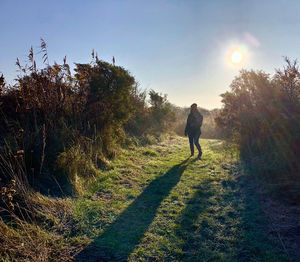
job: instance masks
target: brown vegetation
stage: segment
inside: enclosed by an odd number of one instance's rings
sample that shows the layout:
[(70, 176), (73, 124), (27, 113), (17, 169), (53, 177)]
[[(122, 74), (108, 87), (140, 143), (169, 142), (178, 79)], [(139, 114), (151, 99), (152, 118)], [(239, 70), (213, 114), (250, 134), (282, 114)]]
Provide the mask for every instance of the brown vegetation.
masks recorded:
[(286, 66), (281, 70), (277, 70), (273, 78), (261, 71), (256, 72), (252, 71), (241, 71), (239, 76), (235, 78), (231, 85), (231, 91), (222, 94), (224, 107), (216, 119), (218, 124), (223, 130), (229, 140), (239, 144), (242, 159), (245, 165), (249, 170), (252, 175), (256, 175), (260, 178), (268, 182), (269, 188), (282, 194), (287, 193), (291, 198), (300, 200), (299, 190), (300, 182), (300, 84), (300, 75), (297, 63), (286, 59)]
[(166, 98), (152, 90), (150, 94), (150, 106), (148, 105), (145, 92), (139, 90), (134, 78), (126, 69), (99, 60), (93, 50), (91, 62), (86, 64), (76, 64), (73, 75), (65, 57), (62, 64), (49, 64), (46, 42), (41, 40), (41, 51), (44, 68), (38, 69), (33, 47), (29, 52), (27, 65), (23, 66), (17, 58), (16, 64), (20, 74), (15, 85), (7, 85), (2, 74), (0, 78), (0, 192), (1, 196), (0, 207), (0, 259), (24, 261), (70, 261), (89, 241), (84, 237), (72, 237), (72, 231), (75, 223), (72, 219), (74, 204), (72, 200), (65, 197), (61, 199), (46, 197), (42, 195), (63, 196), (70, 194), (81, 194), (90, 183), (118, 152), (118, 147), (132, 143), (144, 143), (154, 141), (164, 132), (168, 131), (174, 119), (174, 115)]

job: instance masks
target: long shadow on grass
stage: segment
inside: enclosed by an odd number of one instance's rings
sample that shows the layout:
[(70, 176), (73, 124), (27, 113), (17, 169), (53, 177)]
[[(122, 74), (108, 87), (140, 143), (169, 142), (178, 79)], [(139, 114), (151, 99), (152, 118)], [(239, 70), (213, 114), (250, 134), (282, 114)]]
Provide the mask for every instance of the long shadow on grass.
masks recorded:
[(178, 226), (175, 232), (176, 237), (182, 240), (182, 253), (177, 256), (178, 261), (208, 261), (207, 257), (208, 250), (205, 246), (204, 242), (215, 237), (215, 235), (210, 232), (208, 234), (208, 225), (203, 222), (199, 229), (199, 225), (197, 223), (198, 218), (200, 214), (204, 214), (205, 217), (209, 213), (208, 209), (212, 204), (207, 200), (212, 196), (216, 194), (216, 190), (211, 184), (212, 180), (208, 179), (208, 180), (201, 184), (197, 186), (197, 190), (192, 197), (187, 203), (186, 207), (183, 211), (181, 215), (177, 220)]
[[(286, 256), (281, 254), (270, 240), (268, 240), (266, 233), (267, 224), (255, 192), (248, 185), (244, 178), (219, 180), (217, 175), (207, 180), (203, 183), (197, 186), (197, 190), (187, 204), (181, 215), (177, 220), (178, 226), (175, 232), (176, 237), (182, 240), (181, 253), (177, 255), (177, 261), (237, 261), (241, 262), (252, 261), (289, 261)], [(232, 173), (239, 172), (233, 165), (227, 172)]]
[(181, 215), (177, 220), (178, 225), (175, 231), (176, 238), (181, 240), (181, 252), (176, 255), (178, 261), (237, 261), (237, 253), (236, 246), (238, 241), (239, 223), (235, 223), (234, 220), (239, 217), (238, 205), (240, 201), (238, 195), (240, 193), (235, 191), (235, 181), (220, 178), (216, 173), (200, 184), (194, 187), (197, 190), (187, 204)]
[(157, 210), (164, 198), (169, 194), (172, 189), (179, 181), (183, 173), (190, 161), (187, 159), (179, 164), (174, 166), (163, 175), (152, 181), (147, 187), (125, 211), (111, 224), (108, 227), (101, 235), (96, 238), (92, 244), (77, 257), (77, 261), (126, 261), (128, 257), (138, 244), (156, 215)]

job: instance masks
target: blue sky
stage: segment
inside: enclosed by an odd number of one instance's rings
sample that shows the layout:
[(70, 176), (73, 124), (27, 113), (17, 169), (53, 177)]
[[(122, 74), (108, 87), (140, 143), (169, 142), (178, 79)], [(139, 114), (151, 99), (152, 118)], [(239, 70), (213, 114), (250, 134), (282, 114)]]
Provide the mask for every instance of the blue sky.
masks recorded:
[[(79, 1), (75, 0), (29, 1), (0, 0), (0, 70), (10, 82), (17, 76), (15, 61), (18, 56), (24, 64), (31, 44), (37, 52), (40, 36), (47, 42), (50, 61), (60, 63), (66, 54), (69, 64), (89, 62), (92, 49), (98, 52), (99, 58), (111, 62), (112, 56), (116, 57), (116, 64), (125, 67), (135, 76), (141, 88), (154, 90), (167, 94), (170, 102), (182, 106), (188, 106), (195, 102), (205, 108), (211, 109), (221, 106), (221, 99), (219, 95), (229, 89), (231, 81), (241, 68), (261, 69), (272, 74), (275, 68), (283, 67), (283, 55), (294, 59), (299, 58), (300, 34), (300, 0), (212, 0), (208, 1), (180, 0), (111, 0), (107, 1), (95, 0)], [(227, 57), (232, 47), (243, 45), (247, 50), (243, 65), (233, 66), (228, 64)]]

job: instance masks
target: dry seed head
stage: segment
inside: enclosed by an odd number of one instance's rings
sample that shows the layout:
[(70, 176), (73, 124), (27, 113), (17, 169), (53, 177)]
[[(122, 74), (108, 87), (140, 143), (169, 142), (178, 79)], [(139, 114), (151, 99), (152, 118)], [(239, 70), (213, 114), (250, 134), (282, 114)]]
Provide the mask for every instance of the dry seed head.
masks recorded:
[(7, 197), (9, 201), (12, 201), (13, 199), (13, 197), (10, 192), (9, 194), (8, 192)]
[(8, 206), (11, 211), (14, 211), (14, 204), (11, 202), (9, 202)]
[(12, 179), (11, 182), (11, 183), (13, 187), (16, 186), (16, 180)]
[(5, 82), (4, 78), (3, 73), (0, 77), (0, 86), (4, 86), (4, 80)]
[(10, 189), (10, 191), (9, 191), (12, 195), (16, 194), (16, 190), (14, 189)]
[(19, 150), (15, 153), (17, 154), (17, 158), (22, 159), (24, 154), (24, 150)]
[(7, 188), (6, 187), (2, 187), (1, 194), (4, 195), (6, 194), (7, 190)]

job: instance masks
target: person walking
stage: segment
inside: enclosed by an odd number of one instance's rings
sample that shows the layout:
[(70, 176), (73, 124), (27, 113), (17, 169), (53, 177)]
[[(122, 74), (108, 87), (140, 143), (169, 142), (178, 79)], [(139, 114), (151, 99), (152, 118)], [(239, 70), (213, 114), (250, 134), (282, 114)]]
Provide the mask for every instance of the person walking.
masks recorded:
[(202, 150), (200, 144), (199, 145), (199, 140), (201, 133), (201, 128), (203, 120), (203, 118), (202, 114), (198, 111), (196, 102), (195, 103), (191, 105), (191, 110), (189, 116), (188, 114), (187, 122), (185, 130), (185, 136), (188, 136), (190, 145), (191, 156), (195, 155), (194, 154), (194, 143), (197, 148), (198, 150), (198, 158), (201, 159), (202, 154)]

